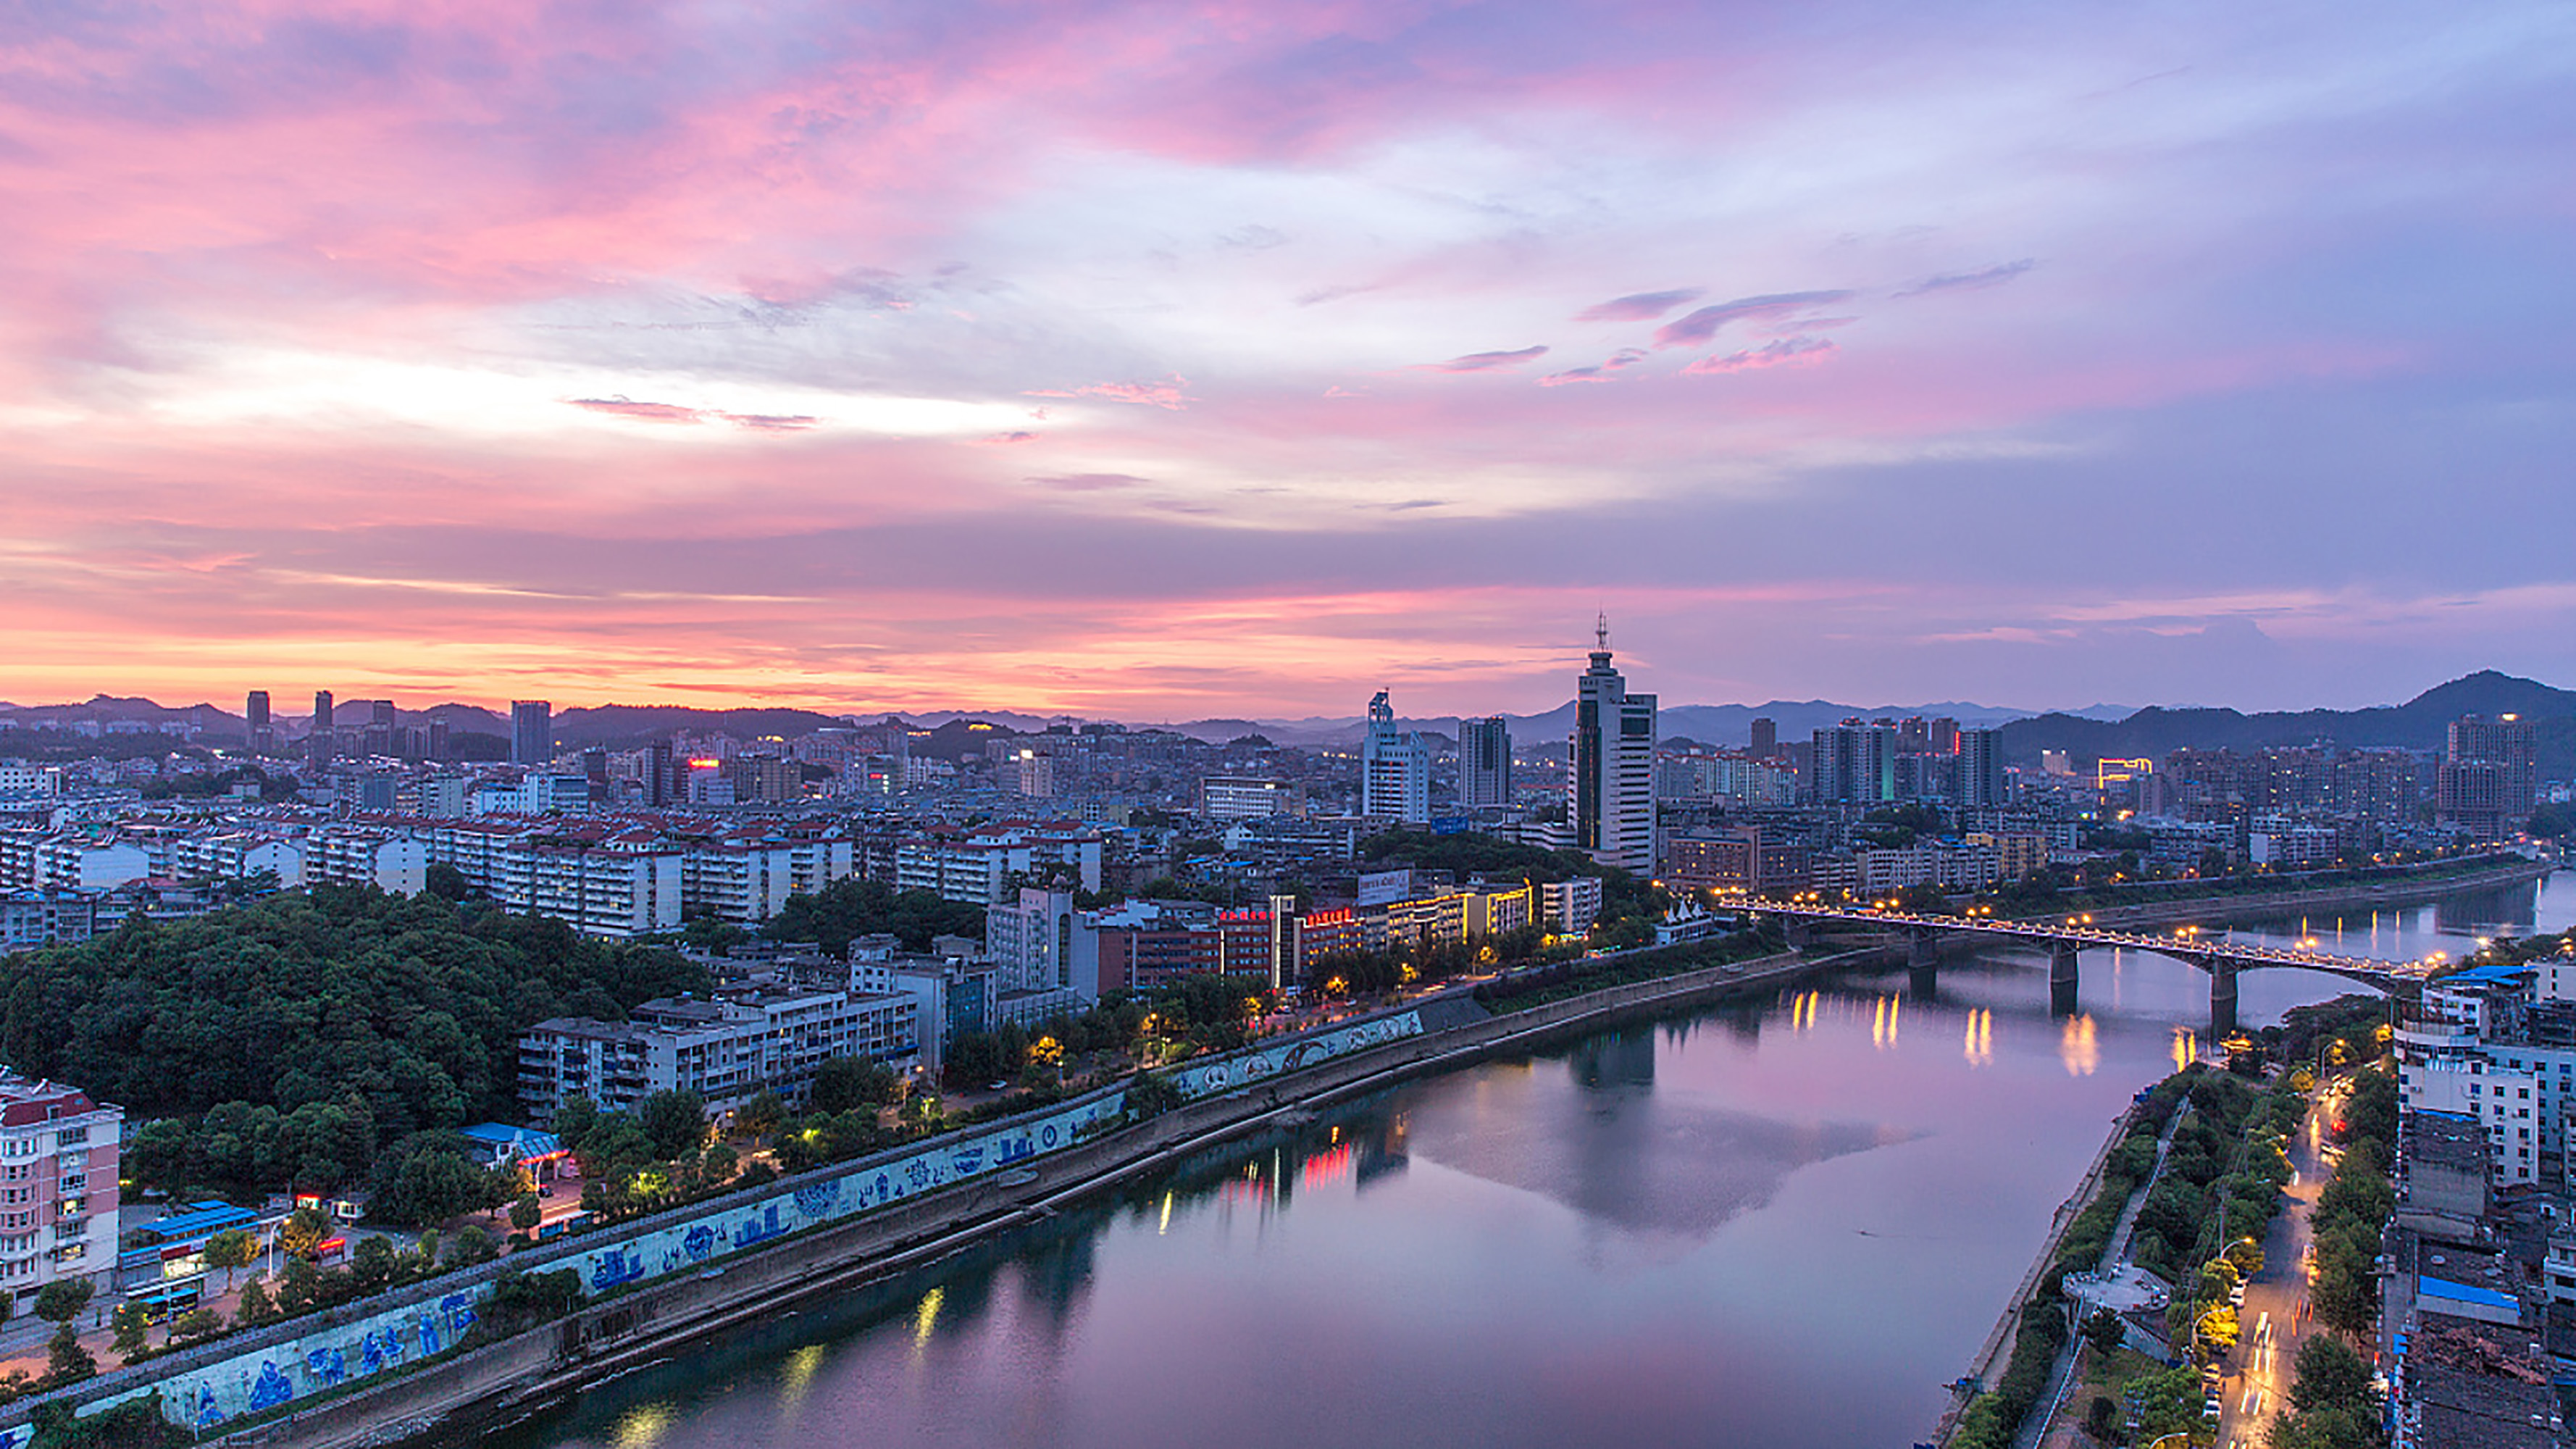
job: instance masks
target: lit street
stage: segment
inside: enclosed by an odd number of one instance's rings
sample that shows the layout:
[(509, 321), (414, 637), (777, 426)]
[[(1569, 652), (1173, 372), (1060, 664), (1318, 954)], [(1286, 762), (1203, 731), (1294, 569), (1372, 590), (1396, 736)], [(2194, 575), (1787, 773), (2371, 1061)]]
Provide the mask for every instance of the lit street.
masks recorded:
[(2221, 1393), (2222, 1411), (2218, 1445), (2253, 1449), (2264, 1442), (2270, 1420), (2283, 1410), (2284, 1400), (2294, 1381), (2297, 1352), (2310, 1330), (2306, 1261), (2310, 1237), (2309, 1215), (2331, 1167), (2323, 1154), (2325, 1107), (2312, 1108), (2290, 1145), (2290, 1159), (2297, 1176), (2284, 1190), (2282, 1211), (2272, 1221), (2263, 1244), (2264, 1268), (2247, 1282), (2240, 1317), (2240, 1339)]

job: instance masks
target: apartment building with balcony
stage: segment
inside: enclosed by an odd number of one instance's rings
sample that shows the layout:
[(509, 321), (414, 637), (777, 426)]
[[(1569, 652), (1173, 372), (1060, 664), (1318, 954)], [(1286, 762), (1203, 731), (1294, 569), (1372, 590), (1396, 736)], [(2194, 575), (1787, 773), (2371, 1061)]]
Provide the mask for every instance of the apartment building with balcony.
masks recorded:
[(730, 1110), (763, 1090), (773, 1090), (792, 1103), (801, 1102), (823, 1060), (851, 1055), (906, 1068), (922, 1056), (920, 1005), (909, 995), (761, 986), (720, 991), (708, 998), (664, 998), (642, 1004), (621, 1024), (586, 1018), (557, 1018), (538, 1023), (519, 1038), (520, 1101), (533, 1121), (549, 1122), (569, 1096), (584, 1095), (604, 1110), (631, 1110), (655, 1092), (685, 1090), (700, 1092), (711, 1114)]
[(0, 1073), (0, 1291), (25, 1302), (49, 1282), (83, 1278), (101, 1291), (112, 1287), (116, 1264), (122, 1110), (63, 1084)]
[(1073, 825), (1036, 825), (1020, 823), (982, 827), (968, 832), (940, 832), (921, 840), (904, 842), (896, 848), (896, 887), (903, 890), (930, 890), (949, 900), (986, 905), (1004, 904), (1014, 899), (1019, 882), (1041, 875), (1058, 875), (1090, 892), (1101, 889), (1103, 839), (1098, 830)]
[(315, 832), (304, 845), (304, 877), (312, 883), (351, 886), (372, 886), (390, 893), (415, 894), (425, 889), (429, 853), (426, 844), (401, 831), (367, 827), (334, 827)]

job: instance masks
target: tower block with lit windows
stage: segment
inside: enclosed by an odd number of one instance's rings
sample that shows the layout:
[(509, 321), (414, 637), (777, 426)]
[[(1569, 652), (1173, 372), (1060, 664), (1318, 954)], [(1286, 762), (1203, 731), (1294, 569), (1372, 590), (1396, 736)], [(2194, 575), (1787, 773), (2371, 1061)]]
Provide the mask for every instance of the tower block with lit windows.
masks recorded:
[(1628, 693), (1622, 673), (1613, 668), (1606, 615), (1596, 621), (1596, 650), (1590, 654), (1590, 666), (1578, 679), (1576, 716), (1570, 740), (1567, 818), (1574, 828), (1576, 846), (1601, 863), (1645, 875), (1656, 865), (1656, 818), (1653, 794), (1653, 759), (1657, 734), (1657, 696)]

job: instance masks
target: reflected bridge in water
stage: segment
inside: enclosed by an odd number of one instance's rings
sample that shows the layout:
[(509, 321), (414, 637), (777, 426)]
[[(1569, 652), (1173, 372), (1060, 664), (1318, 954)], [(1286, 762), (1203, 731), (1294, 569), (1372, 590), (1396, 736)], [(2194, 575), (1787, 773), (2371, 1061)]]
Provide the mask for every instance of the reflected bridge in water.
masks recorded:
[(2346, 956), (2301, 946), (2285, 947), (2206, 934), (2198, 927), (2183, 927), (2166, 936), (2092, 926), (2089, 916), (2074, 916), (2061, 923), (1970, 915), (1930, 915), (1886, 909), (1768, 902), (1746, 907), (1749, 915), (1779, 919), (1791, 944), (1802, 947), (1831, 926), (1859, 927), (1906, 938), (1909, 967), (1927, 993), (1937, 973), (1942, 937), (1960, 935), (2046, 944), (2051, 956), (2052, 1007), (2061, 1014), (2075, 1011), (2082, 950), (2102, 947), (2149, 952), (2179, 960), (2209, 974), (2212, 1038), (2225, 1037), (2237, 1028), (2239, 970), (2292, 968), (2336, 975), (2389, 994), (2420, 986), (2440, 962), (2434, 959), (2402, 963)]

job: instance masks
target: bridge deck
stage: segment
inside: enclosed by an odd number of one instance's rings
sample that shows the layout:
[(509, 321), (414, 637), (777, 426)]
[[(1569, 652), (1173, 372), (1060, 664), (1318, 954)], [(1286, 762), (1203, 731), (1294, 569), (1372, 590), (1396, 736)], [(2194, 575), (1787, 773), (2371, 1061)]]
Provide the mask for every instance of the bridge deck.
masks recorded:
[(1886, 910), (1854, 910), (1802, 905), (1765, 904), (1746, 908), (1754, 913), (1880, 927), (1921, 928), (2065, 944), (2136, 949), (2180, 958), (2207, 969), (2221, 960), (2237, 968), (2275, 966), (2318, 970), (2383, 984), (2424, 980), (2434, 968), (2432, 961), (2394, 962), (2210, 937), (2193, 930), (2162, 936), (2100, 928), (2077, 922), (2061, 924), (2004, 918), (1933, 916)]

